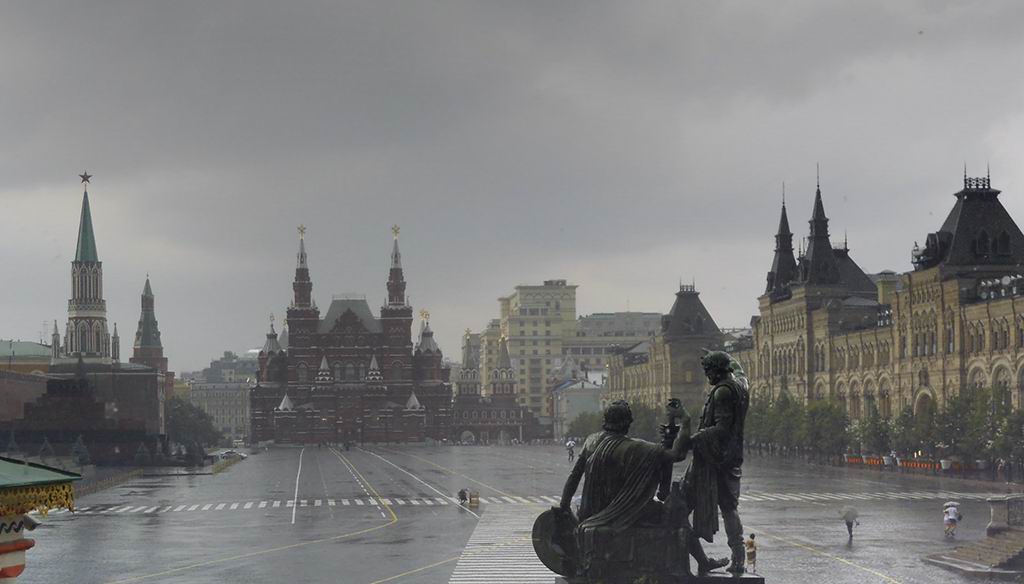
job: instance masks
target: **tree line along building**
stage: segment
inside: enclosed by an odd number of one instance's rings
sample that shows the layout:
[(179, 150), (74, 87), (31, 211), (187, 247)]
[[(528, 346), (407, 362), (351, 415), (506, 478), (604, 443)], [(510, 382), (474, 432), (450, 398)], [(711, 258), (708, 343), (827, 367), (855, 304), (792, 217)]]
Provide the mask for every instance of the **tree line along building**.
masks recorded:
[(950, 397), (974, 388), (994, 388), (1012, 406), (1021, 408), (1024, 392), (1024, 236), (999, 199), (1000, 191), (992, 188), (990, 178), (968, 178), (965, 174), (962, 188), (954, 194), (955, 201), (943, 224), (912, 249), (913, 270), (902, 274), (887, 272), (868, 277), (851, 258), (848, 246), (831, 245), (820, 185), (815, 194), (806, 247), (795, 255), (785, 204), (782, 208), (773, 261), (764, 293), (759, 297), (759, 314), (752, 319), (752, 335), (735, 354), (750, 374), (752, 394), (776, 398), (784, 394), (802, 401), (829, 399), (841, 401), (852, 418), (861, 418), (874, 408), (885, 417), (910, 407), (916, 413), (943, 406)]

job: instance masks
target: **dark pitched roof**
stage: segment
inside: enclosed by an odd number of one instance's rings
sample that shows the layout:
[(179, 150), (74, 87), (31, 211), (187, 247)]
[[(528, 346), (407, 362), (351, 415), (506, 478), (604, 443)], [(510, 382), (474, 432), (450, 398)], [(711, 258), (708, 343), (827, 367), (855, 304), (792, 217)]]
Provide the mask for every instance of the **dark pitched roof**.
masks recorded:
[(868, 276), (850, 256), (848, 248), (833, 249), (833, 253), (839, 270), (841, 284), (848, 289), (851, 294), (873, 298), (877, 298), (877, 287), (873, 280)]
[(352, 327), (358, 324), (368, 332), (373, 333), (379, 333), (382, 329), (379, 321), (373, 314), (365, 299), (334, 299), (331, 304), (324, 318), (319, 324), (318, 332), (325, 333), (332, 331), (337, 325), (343, 328)]
[(75, 260), (79, 262), (99, 262), (96, 247), (94, 232), (92, 224), (88, 193), (84, 192), (83, 197)]
[(699, 292), (691, 285), (682, 285), (676, 295), (676, 299), (667, 318), (667, 326), (664, 330), (665, 339), (669, 341), (688, 336), (713, 336), (721, 334), (719, 328), (699, 297)]
[(953, 266), (998, 265), (1018, 265), (1024, 262), (1024, 235), (998, 198), (1000, 191), (991, 188), (989, 178), (965, 178), (964, 189), (954, 194), (957, 200), (938, 232), (927, 235), (925, 249), (915, 251), (915, 266), (921, 269), (941, 264)]

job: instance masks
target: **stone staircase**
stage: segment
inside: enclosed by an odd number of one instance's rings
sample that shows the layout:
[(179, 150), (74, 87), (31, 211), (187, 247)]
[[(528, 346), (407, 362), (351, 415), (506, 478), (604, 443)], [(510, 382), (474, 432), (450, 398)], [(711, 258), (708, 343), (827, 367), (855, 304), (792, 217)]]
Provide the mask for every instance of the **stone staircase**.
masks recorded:
[(1014, 530), (1009, 530), (987, 537), (982, 540), (958, 547), (951, 551), (933, 556), (932, 558), (941, 562), (969, 564), (977, 571), (1005, 570), (1014, 568), (1010, 565), (1016, 560), (1021, 559), (1024, 552), (1024, 531)]

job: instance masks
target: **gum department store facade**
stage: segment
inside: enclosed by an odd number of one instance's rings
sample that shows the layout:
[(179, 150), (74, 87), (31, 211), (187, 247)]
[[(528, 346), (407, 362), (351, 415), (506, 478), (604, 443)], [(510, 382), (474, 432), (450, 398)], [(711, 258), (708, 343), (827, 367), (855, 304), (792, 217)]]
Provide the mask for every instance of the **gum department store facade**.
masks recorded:
[(1004, 399), (1021, 408), (1024, 402), (1024, 236), (999, 199), (988, 178), (966, 178), (947, 219), (936, 232), (927, 235), (923, 246), (914, 245), (912, 257), (915, 270), (899, 275), (887, 271), (869, 278), (852, 259), (847, 246), (832, 247), (820, 189), (816, 193), (806, 249), (795, 256), (784, 203), (766, 292), (759, 298), (759, 315), (752, 318), (752, 338), (733, 352), (750, 374), (752, 393), (777, 397), (782, 393), (804, 400), (832, 398), (844, 402), (852, 418), (862, 417), (872, 401), (883, 416), (894, 415), (907, 405), (916, 411), (939, 405), (963, 388), (991, 387), (1003, 390)]

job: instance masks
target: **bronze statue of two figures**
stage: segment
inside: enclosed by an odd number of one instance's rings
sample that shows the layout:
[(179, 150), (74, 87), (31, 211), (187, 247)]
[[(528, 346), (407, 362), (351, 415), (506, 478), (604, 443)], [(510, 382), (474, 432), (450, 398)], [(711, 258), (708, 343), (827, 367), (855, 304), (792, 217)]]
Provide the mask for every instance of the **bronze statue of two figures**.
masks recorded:
[[(692, 432), (690, 417), (675, 398), (666, 405), (667, 422), (658, 428), (663, 440), (658, 444), (628, 437), (632, 416), (628, 403), (620, 400), (605, 409), (603, 431), (588, 436), (563, 489), (560, 506), (538, 516), (533, 529), (534, 549), (543, 563), (569, 584), (660, 584), (698, 582), (730, 576), (749, 582), (763, 582), (762, 578), (745, 575), (743, 530), (737, 510), (743, 451), (743, 426), (749, 402), (748, 383), (741, 367), (726, 352), (708, 352), (700, 360), (711, 386), (696, 432)], [(716, 559), (705, 556), (701, 541), (711, 542), (719, 527), (721, 513), (732, 558)], [(672, 482), (673, 465), (690, 455), (690, 465), (681, 481)], [(570, 505), (582, 479), (584, 483), (580, 507), (574, 515)]]

